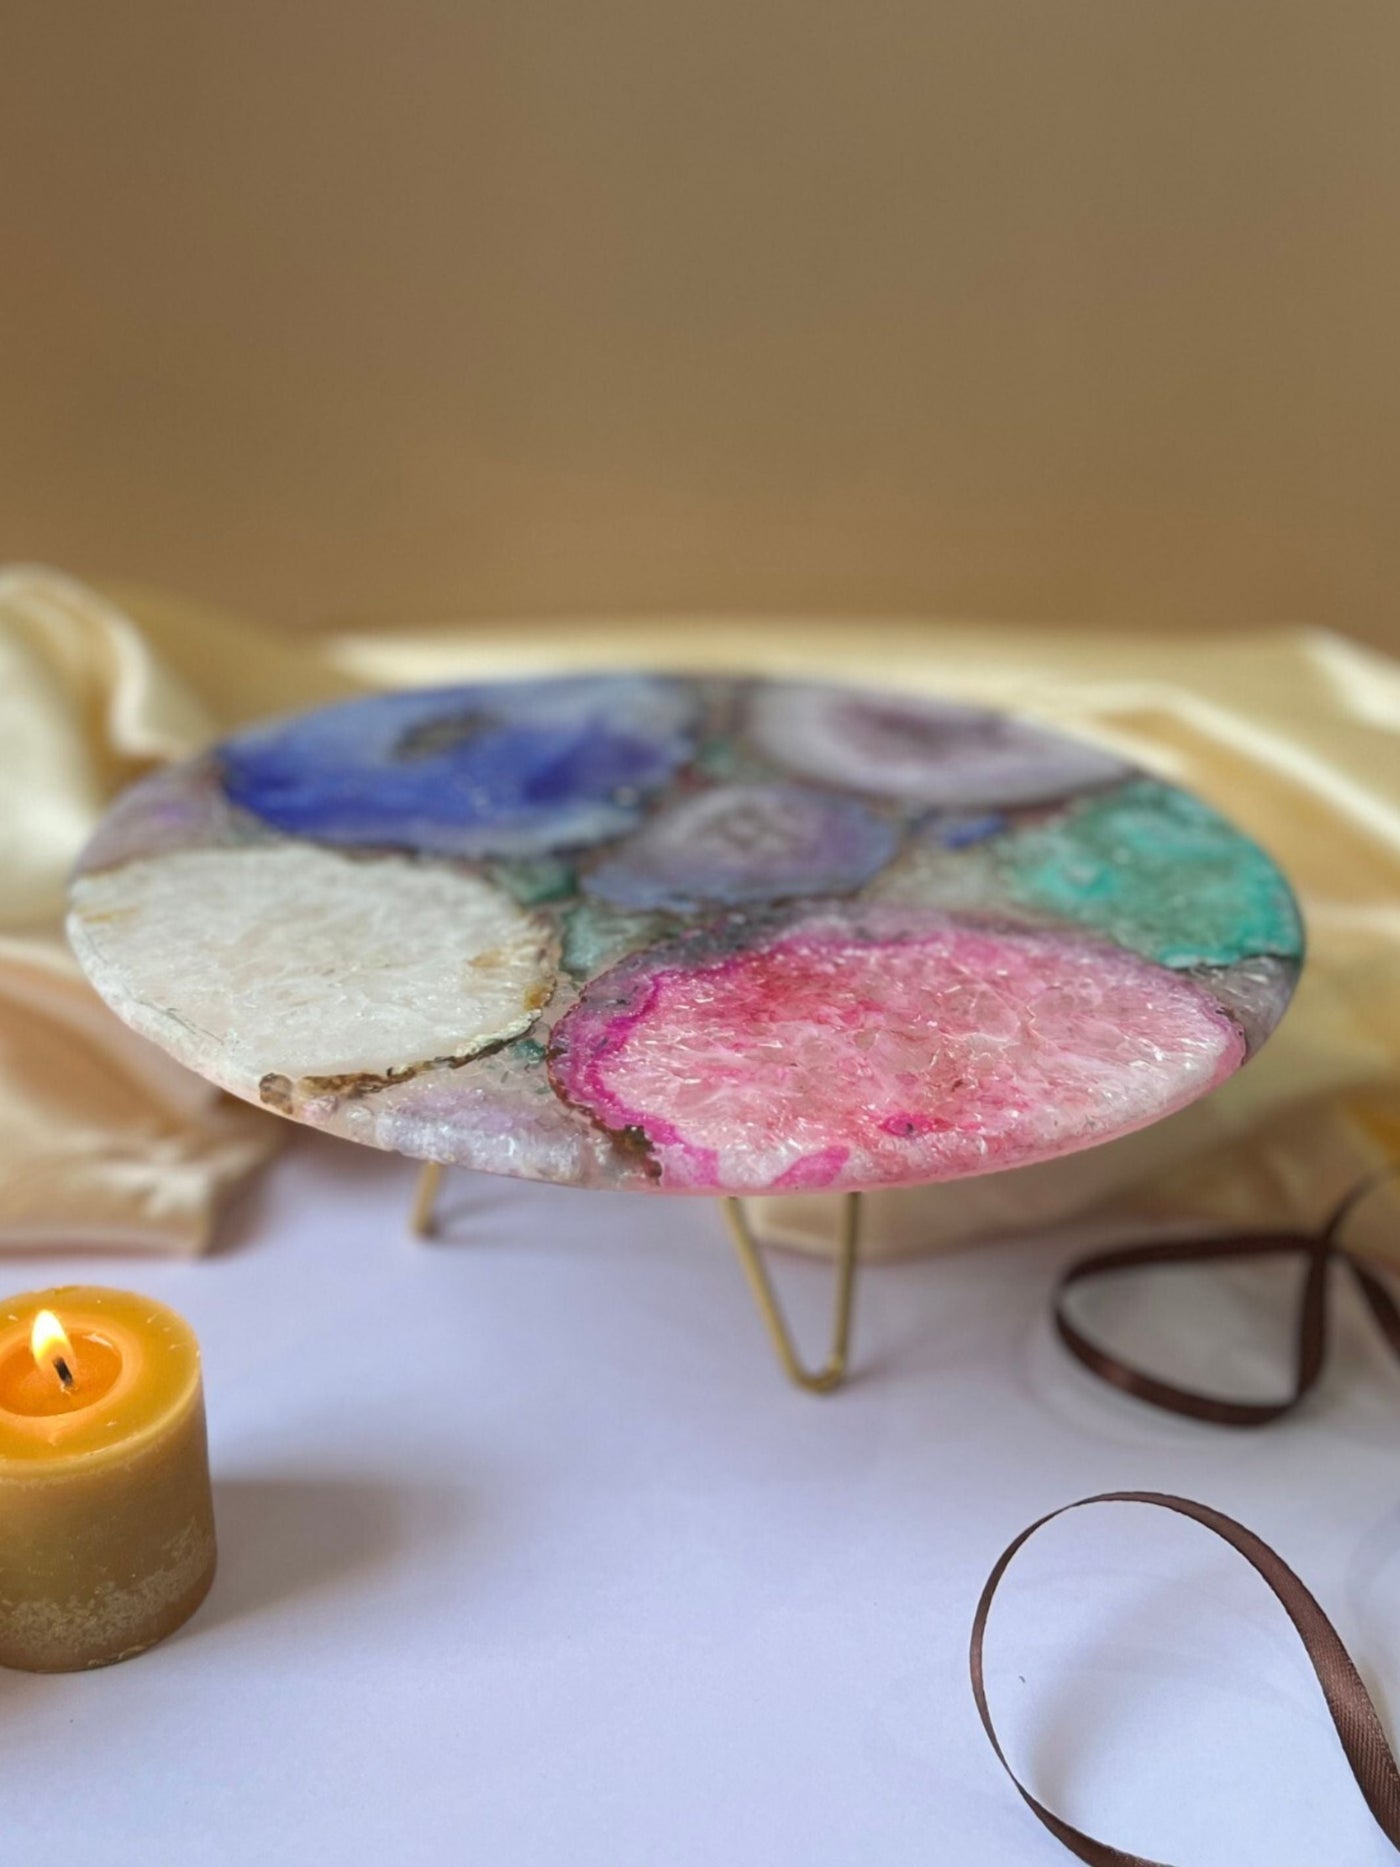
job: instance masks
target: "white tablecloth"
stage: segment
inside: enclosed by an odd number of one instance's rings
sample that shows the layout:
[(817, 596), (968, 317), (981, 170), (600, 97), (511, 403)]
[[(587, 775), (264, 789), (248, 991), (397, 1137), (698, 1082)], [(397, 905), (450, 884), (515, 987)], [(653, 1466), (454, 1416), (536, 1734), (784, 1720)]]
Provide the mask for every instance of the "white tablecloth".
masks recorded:
[[(500, 1867), (1045, 1867), (1070, 1859), (1027, 1815), (989, 1754), (967, 1687), (967, 1629), (984, 1575), (1010, 1536), (1044, 1509), (1108, 1487), (1178, 1490), (1225, 1507), (1276, 1544), (1323, 1599), (1380, 1695), (1400, 1697), (1400, 1380), (1343, 1304), (1343, 1360), (1300, 1420), (1250, 1435), (1171, 1422), (1098, 1387), (1064, 1358), (1047, 1327), (1047, 1293), (1068, 1245), (1034, 1242), (867, 1272), (860, 1295), (856, 1380), (835, 1399), (811, 1399), (781, 1381), (712, 1206), (453, 1178), (444, 1196), (449, 1236), (427, 1247), (405, 1236), (411, 1165), (311, 1139), (277, 1169), (229, 1250), (199, 1263), (36, 1256), (4, 1266), (10, 1290), (79, 1279), (139, 1286), (185, 1312), (204, 1342), (222, 1557), (214, 1594), (190, 1626), (149, 1656), (90, 1676), (0, 1675), (0, 1860), (15, 1864), (468, 1862)], [(1055, 1525), (1014, 1567), (989, 1640), (990, 1687), (1010, 1750), (1040, 1792), (1091, 1832), (1182, 1867), (1364, 1867), (1394, 1858), (1361, 1804), (1285, 1617), (1242, 1563), (1204, 1533), (1157, 1513), (1115, 1507)], [(1249, 1390), (1279, 1346), (1279, 1289), (1252, 1309), (1253, 1272), (1205, 1285), (1174, 1272), (1112, 1296), (1115, 1314), (1152, 1313), (1125, 1342), (1167, 1364), (1166, 1341), (1187, 1330), (1199, 1348), (1169, 1368)], [(829, 1272), (788, 1258), (776, 1270), (802, 1334), (816, 1349), (827, 1329)]]

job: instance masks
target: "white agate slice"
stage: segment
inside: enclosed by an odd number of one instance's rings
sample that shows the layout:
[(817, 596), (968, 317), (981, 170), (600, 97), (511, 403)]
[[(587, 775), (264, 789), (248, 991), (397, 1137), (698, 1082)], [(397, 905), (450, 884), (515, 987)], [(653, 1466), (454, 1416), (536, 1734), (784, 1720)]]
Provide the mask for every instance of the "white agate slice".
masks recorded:
[(463, 1061), (527, 1031), (552, 992), (557, 952), (547, 924), (478, 876), (404, 857), (352, 857), (302, 844), (178, 850), (77, 879), (68, 931), (79, 961), (102, 996), (126, 1022), (232, 1092), (297, 1115), (308, 1100), (362, 1094), (431, 1064)]

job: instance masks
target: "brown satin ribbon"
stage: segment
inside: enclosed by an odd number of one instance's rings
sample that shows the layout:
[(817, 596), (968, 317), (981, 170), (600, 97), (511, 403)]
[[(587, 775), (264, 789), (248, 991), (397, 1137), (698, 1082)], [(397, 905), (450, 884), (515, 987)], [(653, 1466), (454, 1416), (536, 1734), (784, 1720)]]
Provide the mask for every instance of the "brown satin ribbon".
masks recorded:
[(1346, 1758), (1376, 1822), (1391, 1844), (1400, 1852), (1400, 1772), (1371, 1699), (1339, 1635), (1305, 1584), (1269, 1546), (1239, 1523), (1211, 1507), (1176, 1496), (1149, 1492), (1118, 1492), (1088, 1498), (1049, 1513), (1018, 1535), (999, 1559), (983, 1591), (973, 1623), (970, 1658), (972, 1686), (983, 1727), (1001, 1764), (1033, 1814), (1071, 1853), (1091, 1867), (1161, 1867), (1165, 1865), (1093, 1839), (1054, 1814), (1028, 1791), (1013, 1772), (996, 1735), (986, 1695), (983, 1652), (986, 1627), (995, 1593), (1015, 1555), (1037, 1531), (1067, 1512), (1105, 1503), (1132, 1503), (1157, 1507), (1183, 1515), (1219, 1536), (1255, 1568), (1279, 1601), (1295, 1627), (1318, 1680)]
[[(1361, 1202), (1384, 1181), (1400, 1173), (1400, 1163), (1393, 1163), (1359, 1183), (1342, 1199), (1319, 1233), (1243, 1233), (1199, 1239), (1172, 1239), (1096, 1253), (1075, 1263), (1059, 1282), (1054, 1299), (1054, 1321), (1063, 1344), (1092, 1374), (1133, 1397), (1173, 1413), (1223, 1426), (1258, 1427), (1276, 1420), (1293, 1410), (1315, 1385), (1325, 1365), (1331, 1268), (1334, 1262), (1347, 1266), (1392, 1351), (1400, 1359), (1400, 1308), (1376, 1275), (1363, 1262), (1343, 1249), (1340, 1241), (1345, 1225)], [(1072, 1288), (1097, 1277), (1163, 1266), (1291, 1256), (1303, 1258), (1307, 1269), (1298, 1313), (1293, 1387), (1287, 1396), (1276, 1402), (1245, 1402), (1177, 1386), (1138, 1368), (1090, 1340), (1066, 1314), (1065, 1299)]]

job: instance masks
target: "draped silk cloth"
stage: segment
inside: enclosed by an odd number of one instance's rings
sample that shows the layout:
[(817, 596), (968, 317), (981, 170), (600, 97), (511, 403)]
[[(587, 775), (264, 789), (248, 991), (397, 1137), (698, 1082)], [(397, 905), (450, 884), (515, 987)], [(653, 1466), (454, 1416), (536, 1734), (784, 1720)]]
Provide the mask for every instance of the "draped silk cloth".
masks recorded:
[[(130, 595), (122, 606), (49, 570), (0, 571), (0, 1247), (59, 1241), (190, 1251), (206, 1246), (225, 1196), (270, 1156), (286, 1129), (280, 1119), (226, 1099), (125, 1030), (86, 987), (63, 943), (60, 921), (67, 868), (111, 797), (133, 778), (247, 720), (368, 688), (591, 664), (829, 674), (1017, 708), (1118, 749), (1205, 795), (1269, 848), (1297, 886), (1310, 930), (1310, 958), (1294, 1006), (1259, 1059), (1206, 1100), (1149, 1130), (1060, 1161), (941, 1187), (873, 1194), (867, 1219), (871, 1255), (897, 1255), (1094, 1217), (1308, 1225), (1359, 1174), (1400, 1149), (1400, 665), (1335, 635), (1301, 628), (1253, 637), (1170, 640), (894, 620), (735, 620), (475, 625), (429, 631), (275, 638), (162, 599)], [(789, 1243), (822, 1248), (831, 1222), (826, 1201), (793, 1196), (762, 1202), (764, 1225)], [(1396, 1237), (1394, 1195), (1374, 1200), (1366, 1240)]]

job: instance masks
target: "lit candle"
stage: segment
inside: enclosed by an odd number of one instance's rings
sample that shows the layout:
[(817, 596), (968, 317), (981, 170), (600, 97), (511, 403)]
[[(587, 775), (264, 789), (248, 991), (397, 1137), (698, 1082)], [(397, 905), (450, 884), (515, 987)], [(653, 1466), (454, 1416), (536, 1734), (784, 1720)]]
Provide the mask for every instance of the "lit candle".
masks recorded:
[(198, 1343), (186, 1322), (165, 1306), (128, 1292), (69, 1286), (0, 1303), (0, 1664), (32, 1671), (65, 1671), (101, 1666), (143, 1651), (181, 1625), (202, 1602), (214, 1575), (215, 1545)]

